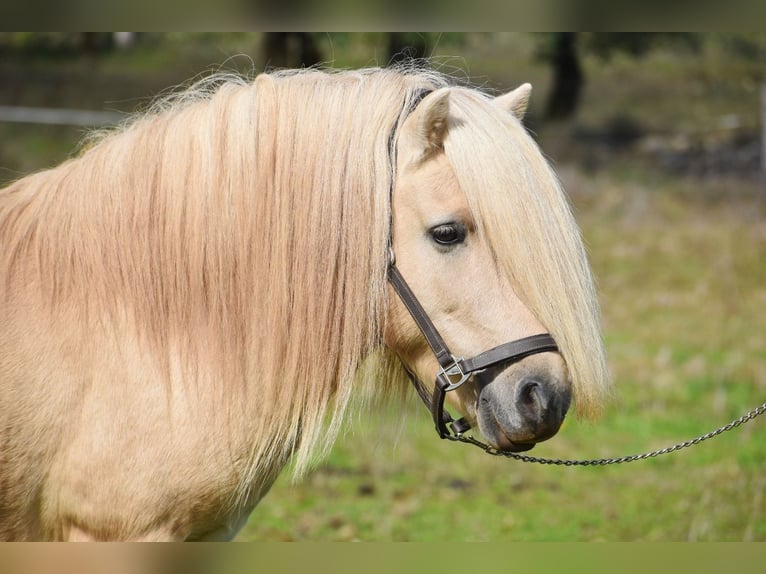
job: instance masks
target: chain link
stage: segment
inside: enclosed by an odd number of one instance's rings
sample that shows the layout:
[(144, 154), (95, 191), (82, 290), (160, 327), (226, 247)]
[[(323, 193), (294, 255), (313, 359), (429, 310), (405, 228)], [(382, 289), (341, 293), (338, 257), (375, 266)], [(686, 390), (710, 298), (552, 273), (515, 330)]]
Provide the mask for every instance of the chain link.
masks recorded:
[(671, 446), (645, 453), (614, 458), (608, 458), (579, 460), (557, 459), (542, 458), (503, 451), (497, 449), (470, 436), (461, 434), (445, 436), (449, 440), (471, 444), (494, 456), (501, 456), (518, 460), (524, 462), (548, 465), (571, 466), (602, 466), (626, 463), (643, 460), (678, 451), (685, 448), (696, 445), (702, 442), (738, 427), (759, 416), (766, 412), (766, 402), (744, 415), (717, 429), (692, 439)]

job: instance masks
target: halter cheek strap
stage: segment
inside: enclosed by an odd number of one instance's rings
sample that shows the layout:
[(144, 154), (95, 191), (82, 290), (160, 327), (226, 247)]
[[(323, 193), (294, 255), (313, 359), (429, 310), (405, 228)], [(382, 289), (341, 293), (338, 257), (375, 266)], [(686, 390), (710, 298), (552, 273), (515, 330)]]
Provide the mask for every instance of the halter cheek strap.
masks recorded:
[(455, 390), (471, 378), (474, 373), (502, 364), (510, 364), (533, 354), (559, 351), (555, 341), (549, 334), (535, 335), (499, 345), (474, 357), (465, 359), (452, 354), (438, 331), (396, 266), (394, 257), (392, 252), (388, 270), (388, 278), (393, 287), (426, 339), (440, 366), (436, 379), (433, 394), (430, 398), (426, 389), (409, 370), (407, 371), (419, 395), (431, 412), (437, 432), (442, 439), (454, 434), (458, 436), (470, 429), (470, 424), (463, 419), (454, 420), (444, 408), (446, 393)]

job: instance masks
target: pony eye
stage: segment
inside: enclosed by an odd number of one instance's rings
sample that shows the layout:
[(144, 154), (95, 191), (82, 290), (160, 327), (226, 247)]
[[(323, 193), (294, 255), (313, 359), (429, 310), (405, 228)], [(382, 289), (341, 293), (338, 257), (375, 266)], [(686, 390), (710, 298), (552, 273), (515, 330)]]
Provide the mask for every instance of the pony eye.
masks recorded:
[(465, 240), (466, 234), (466, 230), (464, 225), (457, 223), (448, 223), (446, 224), (438, 225), (430, 230), (430, 234), (432, 238), (437, 244), (446, 246), (459, 244)]

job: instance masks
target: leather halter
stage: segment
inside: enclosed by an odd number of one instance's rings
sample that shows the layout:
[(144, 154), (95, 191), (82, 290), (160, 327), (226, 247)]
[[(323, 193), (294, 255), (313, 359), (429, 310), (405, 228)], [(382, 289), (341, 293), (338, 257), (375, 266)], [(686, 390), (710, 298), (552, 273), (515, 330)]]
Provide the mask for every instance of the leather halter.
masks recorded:
[(453, 434), (458, 436), (470, 429), (470, 424), (462, 418), (455, 421), (444, 408), (446, 393), (457, 389), (471, 378), (473, 374), (494, 366), (513, 363), (534, 354), (546, 352), (557, 352), (558, 348), (553, 338), (548, 334), (535, 335), (502, 344), (470, 358), (461, 358), (452, 354), (435, 326), (396, 266), (392, 251), (388, 269), (388, 279), (426, 339), (440, 366), (436, 379), (433, 394), (429, 397), (426, 389), (420, 381), (407, 369), (408, 374), (419, 395), (431, 412), (437, 433), (442, 439)]
[[(388, 279), (426, 339), (440, 366), (436, 379), (433, 393), (429, 396), (427, 389), (404, 364), (404, 367), (419, 396), (430, 410), (438, 435), (442, 438), (459, 437), (472, 427), (463, 417), (455, 421), (444, 408), (445, 394), (458, 388), (470, 379), (472, 375), (494, 366), (513, 363), (533, 354), (548, 352), (558, 352), (558, 347), (550, 334), (540, 334), (505, 343), (467, 359), (455, 356), (450, 351), (437, 329), (397, 268), (393, 248), (389, 249)], [(399, 121), (404, 120), (431, 91), (424, 89), (414, 95)], [(389, 151), (393, 174), (393, 165), (396, 157), (395, 138), (396, 128), (389, 136)], [(392, 177), (390, 193), (392, 200), (394, 182)]]

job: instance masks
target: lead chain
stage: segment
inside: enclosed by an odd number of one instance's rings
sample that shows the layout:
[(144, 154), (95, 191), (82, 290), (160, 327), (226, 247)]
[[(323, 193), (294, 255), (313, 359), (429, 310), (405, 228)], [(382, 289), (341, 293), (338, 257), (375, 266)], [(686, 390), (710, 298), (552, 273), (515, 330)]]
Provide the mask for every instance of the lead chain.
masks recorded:
[(717, 429), (695, 438), (667, 447), (642, 454), (632, 455), (616, 458), (609, 458), (578, 460), (543, 458), (509, 452), (501, 451), (468, 435), (459, 434), (445, 436), (450, 440), (475, 445), (491, 455), (512, 458), (524, 462), (548, 465), (571, 466), (602, 466), (625, 463), (652, 458), (677, 451), (695, 445), (738, 427), (763, 414), (766, 410), (766, 402), (744, 415)]

